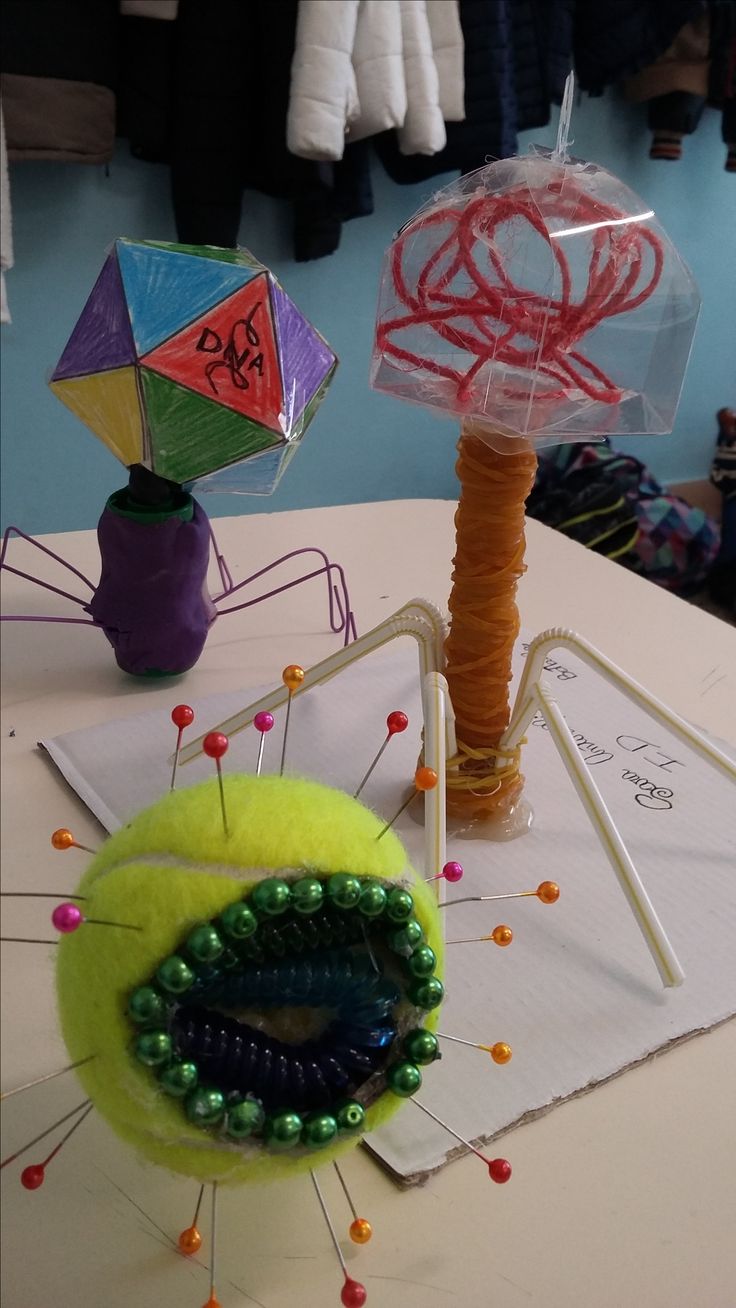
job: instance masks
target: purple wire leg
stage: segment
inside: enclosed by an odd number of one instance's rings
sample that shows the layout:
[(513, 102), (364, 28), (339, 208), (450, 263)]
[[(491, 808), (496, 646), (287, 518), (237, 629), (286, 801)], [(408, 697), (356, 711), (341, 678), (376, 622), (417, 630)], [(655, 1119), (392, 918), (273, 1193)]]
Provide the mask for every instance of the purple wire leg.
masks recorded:
[[(15, 526), (9, 526), (4, 533), (0, 553), (0, 570), (4, 570), (85, 608), (89, 602), (47, 582), (38, 577), (10, 565), (6, 560), (11, 535), (15, 535), (33, 546), (70, 571), (94, 592), (94, 585), (84, 574), (53, 551)], [(97, 625), (92, 619), (68, 618), (55, 616), (2, 614), (0, 621), (44, 622), (77, 625)]]
[[(249, 601), (218, 610), (219, 616), (247, 608), (286, 591), (302, 583), (324, 574), (327, 580), (330, 628), (335, 633), (344, 632), (344, 646), (355, 638), (357, 633), (354, 615), (351, 606), (345, 573), (341, 565), (331, 562), (325, 552), (317, 547), (301, 547), (280, 557), (235, 585), (231, 585), (213, 598), (216, 603), (231, 596), (293, 558), (310, 553), (317, 554), (322, 560), (322, 566), (292, 581), (275, 588)], [(339, 587), (333, 579), (333, 571), (339, 577)]]
[(59, 563), (70, 571), (89, 587), (93, 593), (96, 589), (93, 583), (80, 571), (59, 555), (15, 526), (9, 525), (3, 536), (2, 547), (0, 551), (0, 569), (5, 565), (5, 559), (11, 535), (13, 534), (24, 540)]

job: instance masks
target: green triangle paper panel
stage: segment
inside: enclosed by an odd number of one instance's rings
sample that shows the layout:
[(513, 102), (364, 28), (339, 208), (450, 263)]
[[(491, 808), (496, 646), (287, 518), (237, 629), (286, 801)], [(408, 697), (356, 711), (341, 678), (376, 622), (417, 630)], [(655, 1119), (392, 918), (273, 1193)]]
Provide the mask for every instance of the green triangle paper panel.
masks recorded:
[(261, 269), (179, 252), (169, 247), (146, 245), (118, 239), (115, 246), (136, 348), (139, 358), (197, 318), (206, 310), (248, 283)]
[(286, 435), (280, 364), (276, 345), (267, 274), (262, 273), (227, 298), (222, 300), (140, 360), (144, 366), (236, 411), (271, 430), (282, 439)]
[(191, 481), (279, 443), (278, 437), (258, 424), (212, 400), (201, 397), (190, 390), (145, 368), (140, 369), (150, 446), (152, 470), (161, 476), (180, 483)]
[(249, 251), (242, 247), (234, 249), (212, 246), (152, 241), (142, 241), (137, 244), (157, 249), (170, 250), (170, 251), (237, 265), (257, 271), (262, 271), (266, 267)]

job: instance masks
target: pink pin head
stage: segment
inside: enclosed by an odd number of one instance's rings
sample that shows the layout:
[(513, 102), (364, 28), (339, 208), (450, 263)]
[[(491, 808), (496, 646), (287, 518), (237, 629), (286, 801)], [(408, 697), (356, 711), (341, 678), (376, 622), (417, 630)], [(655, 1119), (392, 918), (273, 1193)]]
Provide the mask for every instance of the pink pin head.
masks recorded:
[(363, 1285), (348, 1276), (347, 1275), (341, 1293), (341, 1302), (344, 1308), (363, 1308), (367, 1301), (367, 1293)]
[(512, 1172), (511, 1164), (505, 1159), (501, 1158), (497, 1158), (492, 1160), (488, 1161), (488, 1170), (490, 1178), (497, 1184), (504, 1184), (510, 1179)]
[(194, 719), (194, 712), (192, 708), (185, 704), (180, 704), (175, 706), (171, 713), (171, 719), (174, 724), (180, 731), (191, 725)]
[(389, 735), (401, 733), (407, 729), (409, 722), (408, 716), (404, 712), (396, 710), (390, 713), (386, 720), (387, 729)]
[(51, 916), (51, 920), (54, 927), (63, 934), (73, 933), (82, 923), (84, 919), (81, 911), (78, 906), (69, 902), (64, 902), (54, 909)]
[(450, 861), (443, 866), (442, 875), (446, 881), (452, 884), (459, 882), (462, 878), (464, 869), (458, 861)]
[(229, 746), (229, 739), (223, 732), (214, 731), (207, 734), (202, 743), (202, 747), (205, 754), (209, 757), (215, 760), (222, 758), (227, 751)]
[(29, 1165), (21, 1172), (21, 1184), (28, 1190), (36, 1190), (43, 1184), (45, 1177), (45, 1170), (42, 1164), (36, 1165)]
[(274, 715), (267, 711), (260, 711), (254, 716), (253, 725), (258, 732), (265, 733), (269, 732), (274, 727)]

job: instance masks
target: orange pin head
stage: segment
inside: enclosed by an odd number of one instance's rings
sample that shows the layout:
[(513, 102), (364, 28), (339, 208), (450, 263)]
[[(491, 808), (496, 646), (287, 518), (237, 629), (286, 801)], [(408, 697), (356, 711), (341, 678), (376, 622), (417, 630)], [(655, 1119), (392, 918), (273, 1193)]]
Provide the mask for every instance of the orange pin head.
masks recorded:
[(490, 937), (494, 943), (500, 947), (506, 947), (513, 941), (513, 933), (511, 928), (507, 925), (503, 924), (499, 924), (494, 929)]
[(203, 1308), (222, 1308), (222, 1307), (214, 1292), (213, 1292), (203, 1306)]
[(282, 681), (287, 688), (290, 694), (295, 693), (303, 683), (305, 675), (303, 668), (295, 664), (286, 666), (282, 673)]
[(545, 904), (553, 904), (559, 899), (560, 891), (559, 886), (554, 881), (543, 881), (537, 888), (536, 895), (541, 902)]
[(415, 784), (417, 791), (424, 792), (434, 789), (437, 785), (438, 781), (437, 773), (431, 768), (424, 766), (417, 768), (415, 775)]
[(509, 1044), (505, 1042), (499, 1041), (489, 1048), (489, 1051), (493, 1061), (498, 1065), (505, 1065), (512, 1059), (512, 1050)]
[(196, 1226), (192, 1226), (182, 1231), (178, 1238), (177, 1244), (181, 1253), (189, 1257), (197, 1253), (201, 1246), (202, 1242), (202, 1238), (200, 1233)]
[(356, 1218), (351, 1224), (349, 1228), (349, 1233), (351, 1241), (357, 1244), (364, 1244), (371, 1240), (372, 1232), (372, 1227), (369, 1221), (363, 1218)]
[(54, 849), (62, 851), (74, 847), (76, 843), (72, 833), (68, 828), (60, 828), (53, 832), (51, 838), (51, 843)]

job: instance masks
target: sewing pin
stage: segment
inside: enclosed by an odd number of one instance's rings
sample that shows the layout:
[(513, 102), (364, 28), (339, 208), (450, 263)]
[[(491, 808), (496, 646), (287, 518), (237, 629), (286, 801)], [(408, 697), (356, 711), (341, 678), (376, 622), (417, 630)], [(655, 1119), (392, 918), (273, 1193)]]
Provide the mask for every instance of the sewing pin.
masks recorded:
[(73, 895), (66, 892), (7, 892), (0, 892), (0, 897), (10, 897), (17, 898), (21, 897), (42, 898), (50, 898), (59, 899), (64, 895), (69, 899), (84, 902), (86, 897), (78, 895)]
[(350, 1277), (347, 1268), (327, 1207), (314, 1171), (310, 1169), (310, 1175), (339, 1262), (345, 1279), (340, 1298), (343, 1308), (362, 1308), (367, 1300), (367, 1294), (364, 1286)]
[(42, 1163), (27, 1166), (21, 1173), (21, 1183), (27, 1190), (37, 1190), (45, 1181), (45, 1170), (60, 1151), (74, 1132), (80, 1127), (93, 1108), (91, 1102), (84, 1112), (65, 1134), (62, 1139)]
[(506, 1042), (500, 1041), (490, 1045), (481, 1044), (441, 1032), (435, 1030), (434, 1034), (439, 1038), (487, 1052), (497, 1065), (504, 1065), (511, 1061), (512, 1055), (512, 1049)]
[(380, 840), (387, 831), (391, 828), (413, 800), (418, 793), (423, 793), (433, 789), (437, 786), (438, 780), (437, 773), (429, 767), (419, 767), (416, 771), (414, 779), (414, 790), (402, 804), (390, 821), (386, 823), (375, 839)]
[(283, 775), (284, 770), (292, 700), (294, 695), (303, 683), (305, 674), (303, 669), (299, 665), (293, 664), (286, 667), (282, 673), (282, 680), (288, 691), (288, 696), (285, 719), (279, 775)]
[(256, 730), (260, 733), (260, 737), (256, 768), (256, 777), (261, 775), (262, 766), (266, 734), (271, 731), (274, 725), (274, 715), (267, 711), (260, 711), (255, 716), (253, 720), (253, 724)]
[(372, 1225), (365, 1219), (359, 1217), (351, 1195), (338, 1163), (333, 1160), (333, 1165), (353, 1217), (349, 1230), (350, 1239), (357, 1244), (367, 1243), (372, 1237)]
[(556, 903), (560, 895), (560, 889), (556, 882), (544, 881), (534, 890), (497, 895), (471, 896), (448, 900), (439, 906), (443, 908), (457, 904), (472, 902), (488, 902), (525, 897), (536, 897), (543, 903), (548, 905)]
[(454, 884), (461, 880), (463, 875), (463, 867), (458, 861), (451, 861), (445, 864), (441, 872), (423, 880), (427, 883), (440, 879), (444, 879), (449, 883)]
[(202, 1243), (202, 1236), (197, 1226), (197, 1222), (203, 1198), (205, 1187), (203, 1183), (200, 1187), (197, 1201), (191, 1225), (180, 1233), (177, 1243), (180, 1252), (188, 1257), (197, 1253)]
[(11, 1090), (0, 1093), (0, 1101), (3, 1101), (19, 1093), (51, 1080), (79, 1067), (92, 1060), (97, 1055), (90, 1055), (90, 1056), (72, 1063), (57, 1071), (49, 1074), (44, 1075), (21, 1085)]
[(394, 735), (402, 733), (407, 729), (409, 720), (406, 714), (397, 710), (390, 712), (386, 719), (387, 735), (354, 794), (354, 798), (358, 798)]
[(216, 1260), (216, 1227), (217, 1205), (217, 1181), (212, 1183), (211, 1213), (211, 1246), (210, 1269), (210, 1292), (209, 1297), (203, 1308), (222, 1308), (217, 1298), (215, 1290)]
[(121, 923), (104, 919), (86, 918), (76, 904), (66, 902), (58, 905), (52, 912), (51, 919), (53, 926), (62, 934), (69, 934), (75, 931), (82, 925), (101, 925), (137, 931), (142, 931), (142, 926)]
[(195, 715), (193, 709), (185, 704), (179, 704), (171, 711), (171, 720), (177, 728), (177, 739), (170, 785), (170, 790), (174, 791), (181, 747), (183, 732), (194, 720)]
[(230, 834), (227, 819), (221, 761), (229, 746), (229, 738), (223, 733), (216, 730), (207, 734), (202, 743), (203, 752), (215, 761), (219, 788), (222, 817), (224, 832), (227, 838)]
[(503, 1158), (488, 1159), (468, 1141), (461, 1136), (451, 1127), (413, 1096), (411, 1102), (485, 1163), (490, 1177), (495, 1183), (502, 1184), (510, 1179), (512, 1172), (511, 1164)]
[(457, 939), (445, 941), (447, 945), (487, 942), (491, 942), (500, 947), (506, 947), (513, 941), (513, 934), (512, 930), (509, 926), (502, 924), (498, 924), (490, 934), (479, 937)]
[(86, 1099), (74, 1108), (13, 1154), (9, 1156), (0, 1163), (0, 1169), (13, 1162), (59, 1127), (66, 1123), (68, 1120), (89, 1106), (91, 1107), (90, 1101)]
[(72, 848), (79, 849), (93, 855), (97, 852), (89, 847), (76, 841), (73, 836), (72, 832), (67, 828), (60, 828), (53, 832), (51, 838), (51, 844), (55, 850), (62, 851)]

